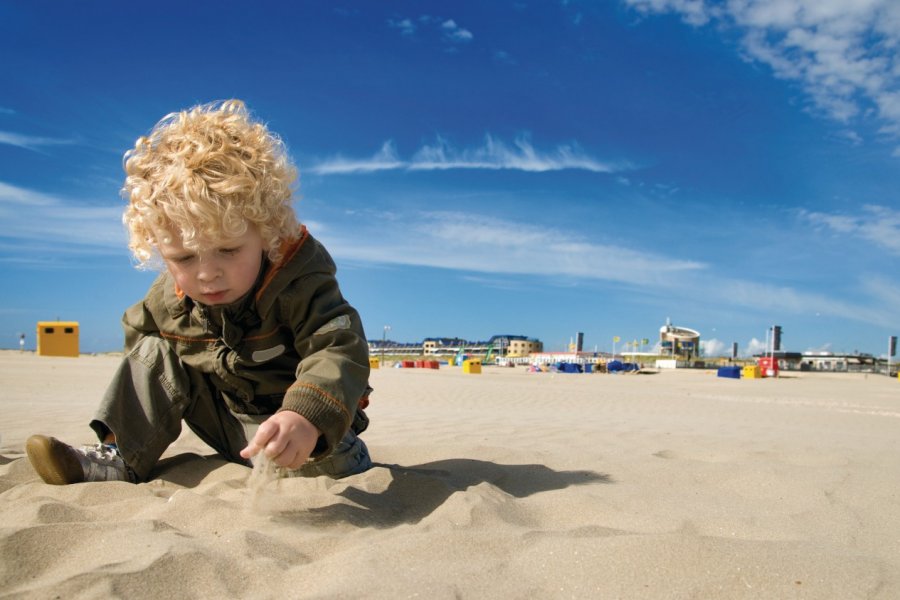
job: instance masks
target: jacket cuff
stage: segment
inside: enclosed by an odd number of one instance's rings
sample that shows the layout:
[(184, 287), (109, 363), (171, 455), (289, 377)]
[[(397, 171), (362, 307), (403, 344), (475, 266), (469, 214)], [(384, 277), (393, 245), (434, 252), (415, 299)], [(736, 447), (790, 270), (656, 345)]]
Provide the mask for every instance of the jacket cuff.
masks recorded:
[(297, 413), (306, 418), (321, 431), (325, 442), (323, 447), (321, 437), (314, 450), (311, 459), (320, 459), (330, 455), (344, 436), (349, 428), (352, 418), (347, 409), (339, 400), (314, 384), (297, 382), (286, 391), (282, 407), (278, 412), (289, 410)]

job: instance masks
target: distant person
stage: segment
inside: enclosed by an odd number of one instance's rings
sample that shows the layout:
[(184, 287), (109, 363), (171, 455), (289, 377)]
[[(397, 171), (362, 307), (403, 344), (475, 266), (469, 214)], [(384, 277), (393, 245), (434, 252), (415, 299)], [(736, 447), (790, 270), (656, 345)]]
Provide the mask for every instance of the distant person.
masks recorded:
[(25, 334), (23, 333), (24, 334), (20, 334), (19, 341), (20, 351), (24, 353), (25, 347)]
[(297, 173), (280, 138), (250, 116), (242, 101), (228, 100), (167, 115), (125, 155), (124, 195), (129, 201), (123, 217), (130, 233), (129, 246), (140, 267), (165, 266), (143, 300), (129, 308), (123, 316), (126, 354), (90, 424), (102, 443), (76, 449), (52, 437), (33, 435), (25, 442), (28, 459), (44, 481), (53, 484), (117, 480), (141, 483), (151, 477), (158, 459), (181, 432), (182, 420), (205, 442), (230, 461), (251, 465), (248, 460), (261, 451), (276, 464), (280, 476), (326, 476), (337, 478), (364, 471), (372, 465), (367, 448), (357, 436), (369, 424), (363, 409), (368, 402), (368, 347), (358, 312), (342, 297), (329, 252), (298, 222), (292, 206), (292, 189)]

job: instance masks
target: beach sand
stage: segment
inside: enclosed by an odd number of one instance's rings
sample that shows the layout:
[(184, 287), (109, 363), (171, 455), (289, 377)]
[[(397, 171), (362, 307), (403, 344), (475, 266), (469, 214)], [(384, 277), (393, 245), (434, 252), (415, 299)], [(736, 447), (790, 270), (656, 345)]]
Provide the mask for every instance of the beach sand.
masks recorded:
[(23, 455), (23, 442), (32, 433), (50, 434), (73, 444), (93, 442), (88, 421), (119, 360), (118, 356), (45, 357), (8, 350), (0, 353), (0, 598), (410, 598), (900, 598), (900, 381), (877, 375), (791, 373), (778, 379), (734, 380), (695, 370), (665, 371), (655, 375), (531, 374), (520, 368), (485, 367), (481, 374), (464, 374), (460, 368), (373, 370), (370, 430), (363, 435), (377, 464), (371, 471), (342, 480), (314, 479), (269, 480), (263, 472), (224, 462), (190, 433), (183, 434), (161, 461), (156, 478), (146, 484), (94, 483), (57, 487), (41, 483)]

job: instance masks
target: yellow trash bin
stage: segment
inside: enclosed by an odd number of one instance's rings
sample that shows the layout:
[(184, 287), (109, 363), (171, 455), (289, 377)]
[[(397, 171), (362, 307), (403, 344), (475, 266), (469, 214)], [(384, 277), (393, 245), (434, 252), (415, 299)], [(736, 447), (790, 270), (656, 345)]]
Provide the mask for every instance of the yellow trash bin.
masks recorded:
[(742, 377), (745, 378), (752, 379), (761, 378), (761, 373), (759, 365), (748, 365), (743, 367), (742, 373)]
[(475, 359), (468, 359), (463, 362), (463, 373), (480, 374), (481, 372), (481, 360)]
[(379, 369), (380, 367), (380, 359), (371, 357), (370, 356), (369, 361), (370, 369)]

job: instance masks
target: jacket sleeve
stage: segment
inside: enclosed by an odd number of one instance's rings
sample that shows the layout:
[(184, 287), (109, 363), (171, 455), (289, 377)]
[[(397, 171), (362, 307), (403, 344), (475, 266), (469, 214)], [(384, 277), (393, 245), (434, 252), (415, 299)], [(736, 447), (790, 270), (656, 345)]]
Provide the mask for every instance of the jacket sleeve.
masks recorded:
[(286, 392), (281, 409), (297, 412), (314, 424), (323, 434), (311, 458), (322, 458), (331, 453), (349, 429), (356, 413), (360, 399), (366, 391), (369, 373), (368, 346), (358, 313), (343, 297), (332, 271), (322, 270), (296, 280), (279, 298), (285, 321), (290, 323), (294, 336), (294, 346), (300, 358), (296, 371), (296, 380)]
[(124, 350), (127, 355), (141, 339), (149, 335), (159, 335), (159, 328), (152, 314), (147, 305), (149, 299), (156, 290), (160, 287), (162, 276), (153, 285), (145, 298), (141, 301), (129, 307), (125, 312), (122, 318), (122, 322), (125, 338)]

